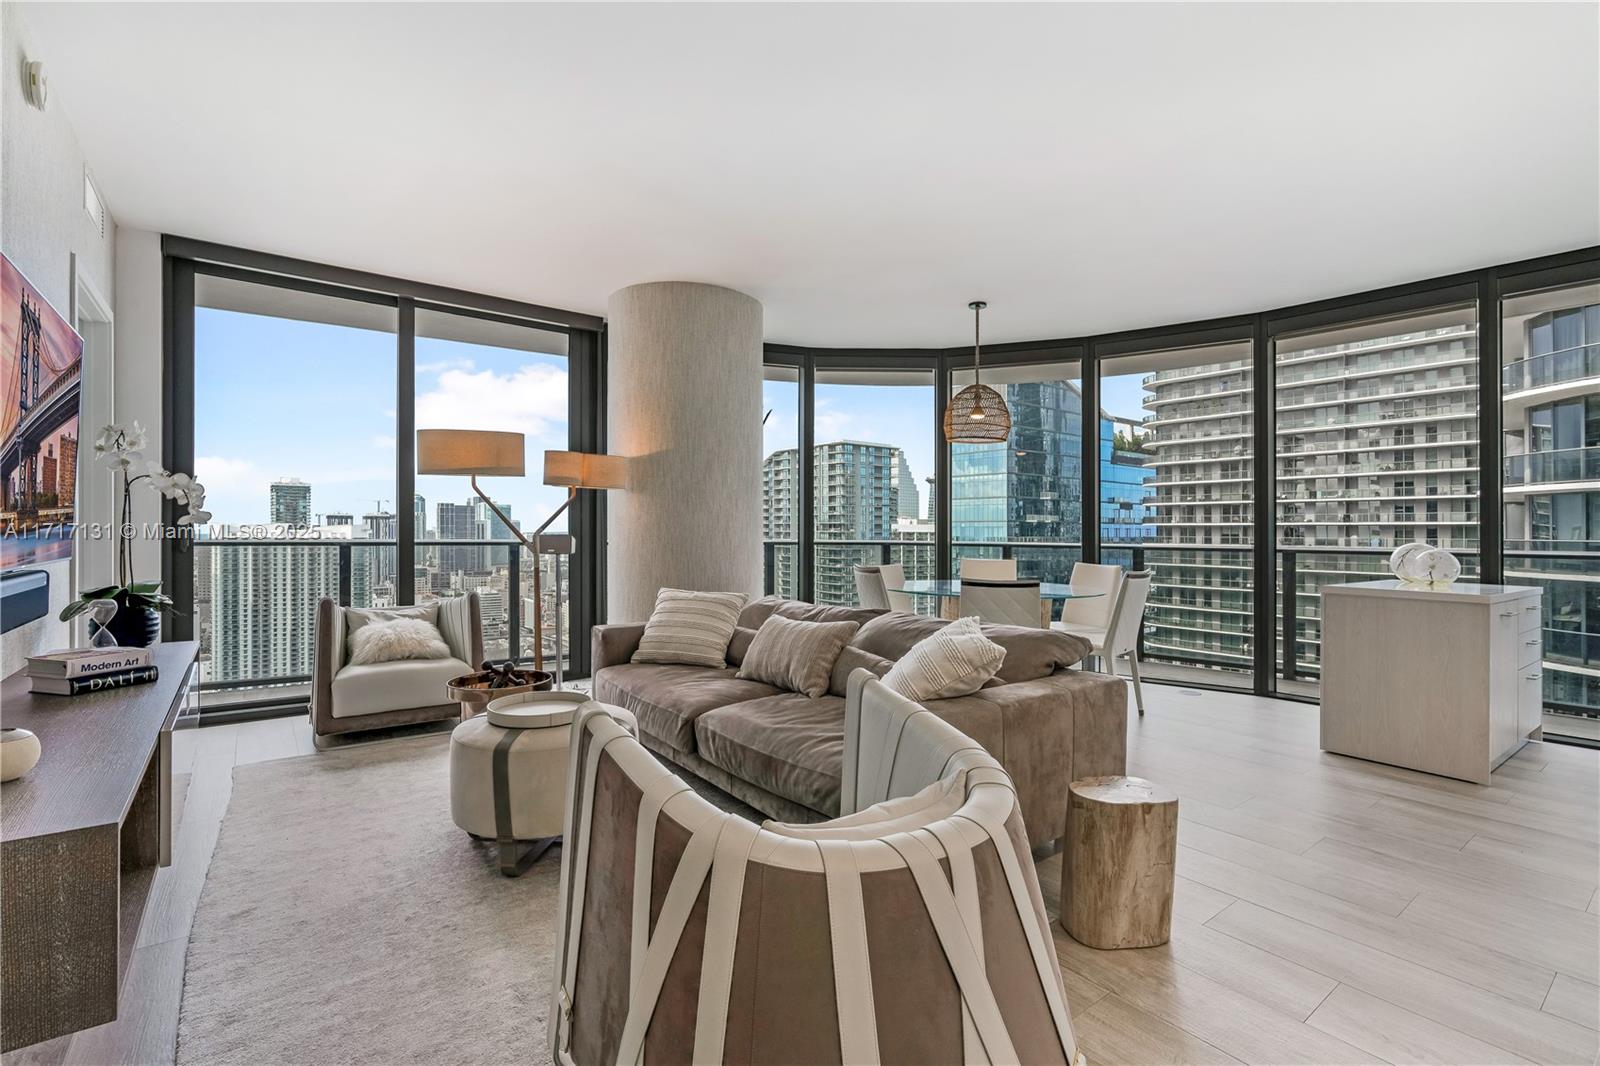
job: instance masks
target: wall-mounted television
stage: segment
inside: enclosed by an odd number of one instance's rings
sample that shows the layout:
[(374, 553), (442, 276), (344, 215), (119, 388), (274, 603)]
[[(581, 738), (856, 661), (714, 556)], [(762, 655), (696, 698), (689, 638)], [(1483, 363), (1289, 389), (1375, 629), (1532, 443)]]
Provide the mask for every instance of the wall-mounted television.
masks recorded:
[(71, 558), (77, 508), (77, 471), (81, 437), (79, 421), (83, 340), (62, 315), (36, 289), (6, 255), (0, 254), (0, 572)]

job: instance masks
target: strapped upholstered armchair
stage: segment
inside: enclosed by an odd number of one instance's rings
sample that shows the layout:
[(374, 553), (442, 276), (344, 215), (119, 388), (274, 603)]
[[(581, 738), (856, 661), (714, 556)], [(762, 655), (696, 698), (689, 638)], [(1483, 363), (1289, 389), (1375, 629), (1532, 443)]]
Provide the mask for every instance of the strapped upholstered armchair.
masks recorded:
[(1046, 915), (1013, 786), (998, 762), (952, 726), (858, 670), (848, 683), (843, 817), (817, 825), (755, 824), (713, 807), (637, 742), (629, 713), (596, 703), (585, 704), (573, 723), (561, 882), (562, 929), (550, 1029), (555, 1061), (564, 1064), (780, 1061), (849, 1064), (887, 1062), (1080, 1063)]
[[(344, 608), (328, 597), (320, 601), (316, 618), (310, 715), (314, 734), (319, 736), (442, 720), (460, 716), (460, 705), (450, 699), (445, 682), (475, 670), (484, 658), (479, 596), (476, 591), (424, 605), (390, 608)], [(348, 665), (350, 634), (371, 621), (396, 617), (417, 617), (434, 624), (452, 652), (451, 658), (395, 661), (356, 666)]]

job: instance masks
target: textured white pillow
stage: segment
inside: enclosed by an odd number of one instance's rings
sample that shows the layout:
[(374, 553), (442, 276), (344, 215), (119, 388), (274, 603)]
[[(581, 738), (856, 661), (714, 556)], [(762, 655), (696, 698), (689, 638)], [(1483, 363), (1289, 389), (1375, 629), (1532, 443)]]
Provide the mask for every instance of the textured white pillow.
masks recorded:
[(368, 622), (351, 636), (350, 666), (411, 659), (442, 659), (451, 657), (452, 653), (435, 626), (418, 618), (397, 618), (392, 620)]
[(1006, 654), (1005, 649), (983, 635), (979, 619), (969, 616), (956, 620), (911, 647), (883, 678), (883, 683), (895, 692), (918, 702), (966, 695), (976, 691), (998, 672)]
[(701, 592), (664, 588), (659, 591), (655, 607), (631, 661), (635, 663), (688, 664), (722, 668), (726, 666), (726, 653), (747, 597), (739, 593)]

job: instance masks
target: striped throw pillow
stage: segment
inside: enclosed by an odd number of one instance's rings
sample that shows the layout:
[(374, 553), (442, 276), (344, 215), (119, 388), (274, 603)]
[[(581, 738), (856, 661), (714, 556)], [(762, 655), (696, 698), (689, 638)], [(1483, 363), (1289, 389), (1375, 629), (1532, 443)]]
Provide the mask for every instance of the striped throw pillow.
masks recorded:
[(738, 678), (765, 682), (815, 699), (827, 693), (833, 668), (843, 649), (859, 627), (855, 621), (813, 622), (791, 619), (774, 614), (762, 624), (744, 657)]
[(884, 684), (897, 693), (918, 702), (966, 695), (975, 692), (997, 673), (1006, 655), (1005, 649), (984, 636), (977, 617), (968, 616), (954, 621), (911, 647), (883, 678)]
[(726, 652), (747, 596), (737, 593), (701, 592), (664, 588), (659, 591), (655, 607), (631, 661), (635, 663), (686, 664), (721, 668), (726, 666)]

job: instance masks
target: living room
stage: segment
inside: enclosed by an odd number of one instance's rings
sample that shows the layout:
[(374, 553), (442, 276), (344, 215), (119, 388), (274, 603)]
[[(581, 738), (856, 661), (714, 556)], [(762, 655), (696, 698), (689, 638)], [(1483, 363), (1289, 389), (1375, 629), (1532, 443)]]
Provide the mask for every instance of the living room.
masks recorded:
[(1600, 642), (1600, 337), (1600, 9), (1592, 4), (56, 4), (0, 3), (0, 488), (0, 846), (0, 1063), (603, 1062), (1594, 1063), (1600, 1043)]

